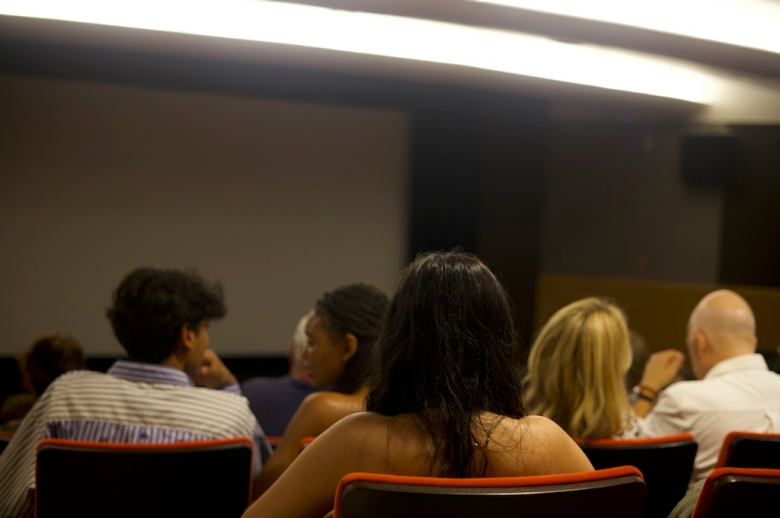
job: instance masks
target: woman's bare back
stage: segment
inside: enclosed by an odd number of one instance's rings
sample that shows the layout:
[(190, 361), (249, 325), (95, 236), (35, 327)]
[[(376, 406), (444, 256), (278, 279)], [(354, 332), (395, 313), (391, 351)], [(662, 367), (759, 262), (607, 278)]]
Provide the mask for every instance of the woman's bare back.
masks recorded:
[[(431, 456), (434, 450), (434, 438), (419, 425), (418, 419), (409, 414), (393, 417), (388, 417), (368, 412), (359, 412), (343, 419), (326, 431), (305, 450), (259, 500), (245, 513), (245, 517), (274, 517), (285, 518), (322, 517), (332, 509), (336, 486), (341, 478), (350, 472), (367, 472), (413, 476), (435, 476), (440, 463)], [(475, 426), (475, 434), (485, 447), (488, 459), (485, 477), (499, 477), (567, 473), (589, 471), (593, 469), (583, 452), (563, 430), (551, 421), (542, 417), (527, 417), (518, 420), (485, 413), (480, 416), (482, 425)]]
[[(507, 477), (571, 472), (572, 466), (593, 469), (580, 449), (559, 427), (547, 419), (539, 417), (526, 417), (518, 420), (486, 412), (474, 417), (472, 430), (475, 437), (475, 457), (478, 466), (483, 466), (486, 456), (485, 477)], [(438, 476), (442, 463), (436, 454), (436, 440), (422, 425), (420, 419), (412, 414), (390, 417), (365, 412), (359, 417), (367, 429), (373, 428), (373, 432), (367, 435), (359, 457), (363, 471), (412, 476)]]

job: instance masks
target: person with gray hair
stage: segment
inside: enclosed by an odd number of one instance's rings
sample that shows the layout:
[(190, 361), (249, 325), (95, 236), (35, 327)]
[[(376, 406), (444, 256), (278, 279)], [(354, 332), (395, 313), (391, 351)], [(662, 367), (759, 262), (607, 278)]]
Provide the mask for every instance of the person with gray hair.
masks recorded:
[[(641, 422), (642, 436), (653, 437), (681, 433), (692, 433), (698, 445), (691, 483), (704, 479), (714, 467), (724, 439), (729, 432), (738, 430), (762, 433), (780, 433), (780, 375), (770, 371), (762, 355), (756, 353), (757, 343), (755, 317), (747, 301), (735, 292), (728, 290), (717, 290), (705, 296), (691, 313), (687, 327), (686, 340), (692, 371), (698, 380), (677, 382), (660, 392), (662, 387), (645, 381), (638, 386), (643, 390), (635, 410), (639, 416), (646, 416)], [(658, 363), (670, 360), (655, 353), (648, 361), (645, 372), (652, 371)]]
[(314, 311), (312, 310), (301, 318), (298, 322), (290, 344), (288, 359), (290, 369), (288, 374), (282, 377), (258, 377), (247, 380), (241, 386), (242, 393), (249, 401), (250, 408), (265, 431), (268, 435), (278, 437), (282, 436), (290, 421), (303, 400), (310, 394), (318, 390), (313, 384), (303, 360), (303, 354), (308, 344), (306, 333), (306, 326)]

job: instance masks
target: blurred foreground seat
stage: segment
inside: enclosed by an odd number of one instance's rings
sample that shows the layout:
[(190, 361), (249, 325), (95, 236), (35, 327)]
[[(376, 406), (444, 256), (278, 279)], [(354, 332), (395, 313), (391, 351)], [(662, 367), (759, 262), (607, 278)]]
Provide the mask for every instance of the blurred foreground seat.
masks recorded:
[(252, 442), (245, 438), (160, 444), (127, 444), (87, 442), (53, 439), (39, 442), (36, 471), (36, 517), (43, 518), (70, 516), (87, 517), (167, 517), (176, 516), (199, 517), (240, 517), (250, 502), (252, 475)]
[(644, 518), (666, 518), (686, 493), (691, 475), (698, 446), (691, 434), (677, 434), (658, 438), (614, 440), (609, 439), (580, 442), (580, 446), (588, 457), (596, 470), (626, 465), (634, 466), (641, 471), (648, 490), (647, 501)]
[(397, 476), (365, 473), (352, 473), (342, 479), (337, 489), (334, 518), (398, 518), (430, 518), (436, 516), (451, 518), (472, 518), (478, 516), (497, 516), (503, 518), (542, 516), (549, 518), (563, 517), (592, 518), (638, 518), (642, 516), (646, 495), (646, 487), (638, 469), (628, 466), (617, 468), (572, 474), (501, 478), (482, 478), (460, 479)]
[(745, 468), (734, 468), (728, 467), (714, 470), (707, 478), (694, 508), (692, 518), (728, 518), (739, 517), (762, 518), (777, 517), (780, 513), (778, 509), (778, 497), (780, 493), (780, 470)]

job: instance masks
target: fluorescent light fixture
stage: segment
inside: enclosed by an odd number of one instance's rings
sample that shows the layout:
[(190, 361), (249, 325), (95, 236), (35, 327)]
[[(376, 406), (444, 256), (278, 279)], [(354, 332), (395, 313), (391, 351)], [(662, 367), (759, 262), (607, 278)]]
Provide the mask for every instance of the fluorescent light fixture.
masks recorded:
[(780, 54), (780, 4), (766, 0), (647, 0), (642, 2), (627, 0), (470, 0), (478, 2), (497, 4), (529, 10), (641, 28), (771, 52)]
[(717, 79), (691, 66), (672, 60), (639, 53), (589, 45), (568, 44), (537, 36), (404, 17), (345, 11), (289, 3), (239, 0), (0, 0), (0, 14), (105, 25), (291, 45), (455, 65), (676, 99), (703, 104), (711, 102), (717, 90)]

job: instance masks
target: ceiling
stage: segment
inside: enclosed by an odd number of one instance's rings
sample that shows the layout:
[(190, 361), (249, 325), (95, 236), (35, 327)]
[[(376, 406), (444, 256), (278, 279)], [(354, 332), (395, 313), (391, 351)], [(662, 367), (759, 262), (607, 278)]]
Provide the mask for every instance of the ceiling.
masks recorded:
[(297, 3), (343, 10), (378, 13), (535, 35), (576, 46), (621, 49), (632, 52), (641, 59), (642, 55), (659, 56), (715, 78), (718, 85), (718, 96), (713, 102), (703, 105), (645, 95), (463, 66), (290, 45), (61, 21), (16, 16), (0, 15), (0, 38), (7, 40), (41, 42), (100, 48), (125, 49), (171, 55), (195, 56), (339, 71), (436, 83), (454, 84), (551, 99), (554, 118), (579, 120), (624, 117), (655, 119), (682, 119), (709, 124), (780, 124), (780, 54), (630, 27), (463, 0), (304, 0)]

